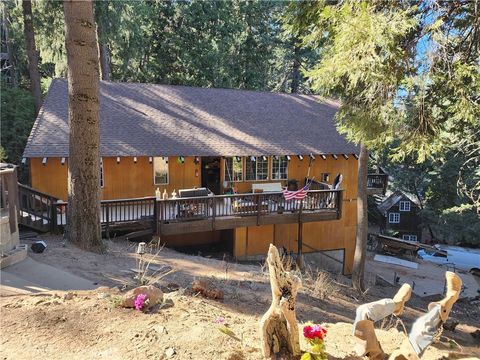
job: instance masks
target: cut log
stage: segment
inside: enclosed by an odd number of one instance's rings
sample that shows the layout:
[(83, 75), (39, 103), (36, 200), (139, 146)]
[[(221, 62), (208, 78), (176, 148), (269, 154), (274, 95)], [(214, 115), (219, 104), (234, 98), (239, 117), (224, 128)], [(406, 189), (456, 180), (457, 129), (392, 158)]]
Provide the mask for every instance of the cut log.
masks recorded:
[(277, 355), (287, 355), (296, 356), (300, 355), (300, 350), (298, 326), (296, 318), (296, 299), (297, 293), (301, 285), (301, 280), (296, 276), (285, 270), (277, 249), (274, 245), (270, 244), (267, 258), (267, 262), (269, 267), (270, 282), (272, 291), (272, 302), (270, 307), (260, 321), (260, 328), (262, 340), (262, 349), (264, 357), (269, 358), (273, 358)]

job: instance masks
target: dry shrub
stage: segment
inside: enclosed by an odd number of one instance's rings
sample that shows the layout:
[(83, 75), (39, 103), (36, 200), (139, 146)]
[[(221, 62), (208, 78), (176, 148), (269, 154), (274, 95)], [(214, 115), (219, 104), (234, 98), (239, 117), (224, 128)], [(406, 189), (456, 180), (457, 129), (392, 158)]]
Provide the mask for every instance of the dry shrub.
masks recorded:
[(333, 280), (328, 272), (324, 271), (313, 271), (309, 268), (305, 273), (305, 286), (311, 293), (315, 298), (322, 300), (335, 296), (339, 291), (337, 286)]

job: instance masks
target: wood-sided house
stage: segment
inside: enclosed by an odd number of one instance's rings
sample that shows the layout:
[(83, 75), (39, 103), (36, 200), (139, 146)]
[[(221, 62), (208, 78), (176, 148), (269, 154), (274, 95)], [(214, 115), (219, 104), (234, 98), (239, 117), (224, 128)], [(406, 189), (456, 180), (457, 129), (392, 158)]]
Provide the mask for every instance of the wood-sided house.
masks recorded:
[[(215, 194), (211, 203), (200, 206), (192, 199), (189, 204), (161, 200), (159, 230), (166, 243), (179, 246), (217, 241), (230, 241), (233, 255), (240, 258), (266, 254), (270, 242), (296, 253), (300, 222), (302, 222), (303, 252), (344, 249), (344, 273), (351, 273), (355, 245), (358, 149), (337, 132), (333, 121), (338, 105), (332, 101), (321, 102), (314, 96), (249, 91), (131, 83), (102, 82), (100, 87), (101, 99), (101, 196), (103, 200), (154, 197), (157, 189), (163, 194), (179, 193), (179, 189), (208, 188)], [(68, 105), (67, 80), (54, 79), (27, 142), (24, 154), (29, 163), (31, 188), (66, 201), (69, 146)], [(304, 201), (303, 210), (283, 202), (277, 192), (275, 199), (266, 193), (253, 195), (254, 189), (268, 191), (295, 179), (302, 188), (307, 177), (330, 184), (339, 173), (343, 178), (339, 194), (313, 194)], [(202, 207), (205, 216), (181, 223), (183, 211), (179, 207), (194, 204), (195, 211)], [(233, 189), (239, 194), (235, 199), (222, 195)]]
[(382, 233), (388, 234), (405, 240), (414, 241), (421, 241), (422, 235), (421, 219), (419, 214), (420, 208), (415, 200), (414, 201), (402, 191), (397, 190), (384, 199), (377, 207), (379, 211), (383, 216), (380, 225)]

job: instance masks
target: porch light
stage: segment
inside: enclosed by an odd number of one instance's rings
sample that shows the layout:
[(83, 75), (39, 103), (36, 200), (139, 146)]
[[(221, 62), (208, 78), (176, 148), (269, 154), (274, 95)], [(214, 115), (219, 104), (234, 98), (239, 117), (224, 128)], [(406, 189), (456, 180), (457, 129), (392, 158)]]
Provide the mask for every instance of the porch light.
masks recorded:
[(45, 165), (46, 165), (47, 161), (47, 157), (44, 157), (42, 160), (42, 164)]
[(199, 164), (200, 162), (200, 157), (196, 156), (195, 155), (194, 162), (195, 164)]
[(266, 156), (262, 156), (262, 159), (263, 161), (267, 161), (267, 157)]
[(65, 157), (62, 157), (61, 160), (61, 165), (64, 165), (66, 160)]
[(100, 157), (100, 164), (103, 165), (103, 159), (104, 158)]
[(134, 157), (133, 159), (134, 163), (137, 163), (137, 157)]
[(241, 161), (241, 157), (240, 156), (236, 156), (236, 161), (239, 162)]
[(350, 157), (346, 154), (342, 154), (345, 159), (348, 160), (349, 158)]
[(356, 157), (354, 158), (358, 160), (359, 158), (360, 157), (356, 154), (353, 154), (354, 157)]
[(324, 154), (319, 155), (321, 156), (323, 160), (326, 160), (327, 158), (328, 157)]
[[(272, 157), (276, 160), (280, 159), (279, 158), (279, 156), (275, 155)], [(287, 159), (289, 160), (288, 157), (287, 155)]]
[(298, 155), (299, 160), (302, 161), (303, 161), (303, 156), (302, 155)]
[(21, 162), (22, 164), (26, 164), (27, 159), (24, 157), (23, 157)]
[(291, 159), (290, 155), (286, 155), (287, 160), (290, 161)]
[(178, 162), (183, 164), (185, 161), (185, 157), (183, 156), (179, 156), (178, 158)]
[(315, 157), (312, 153), (309, 155), (310, 159), (315, 160)]
[(336, 161), (338, 158), (336, 154), (332, 154), (332, 156)]
[(251, 156), (250, 159), (251, 161), (255, 162), (256, 161), (256, 157), (255, 156)]
[(120, 162), (120, 157), (116, 157), (118, 158), (116, 160), (118, 165)]
[(153, 161), (153, 157), (149, 157), (149, 163), (152, 163)]

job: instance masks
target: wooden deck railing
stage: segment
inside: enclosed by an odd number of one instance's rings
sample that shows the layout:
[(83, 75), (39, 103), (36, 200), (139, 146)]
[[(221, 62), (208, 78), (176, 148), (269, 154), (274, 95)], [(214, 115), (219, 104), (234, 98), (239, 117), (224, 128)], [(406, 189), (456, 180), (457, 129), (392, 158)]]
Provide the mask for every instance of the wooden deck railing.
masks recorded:
[(374, 173), (372, 174), (368, 174), (367, 177), (367, 190), (372, 190), (379, 193), (385, 194), (387, 188), (388, 182), (388, 174), (378, 174)]
[[(154, 197), (127, 199), (102, 200), (100, 218), (108, 238), (111, 226), (123, 223), (145, 221), (152, 224), (154, 231), (159, 234), (189, 232), (196, 227), (211, 230), (218, 228), (232, 228), (242, 226), (259, 225), (269, 223), (290, 223), (339, 219), (341, 216), (342, 190), (311, 190), (303, 200), (286, 200), (281, 192), (271, 193), (220, 195), (201, 197), (177, 198), (157, 201)], [(19, 184), (20, 200), (20, 223), (34, 228), (40, 231), (60, 232), (67, 223), (67, 203), (23, 185)]]

